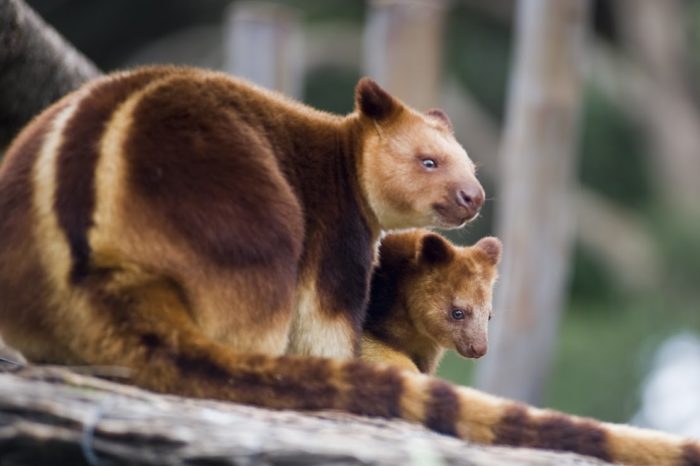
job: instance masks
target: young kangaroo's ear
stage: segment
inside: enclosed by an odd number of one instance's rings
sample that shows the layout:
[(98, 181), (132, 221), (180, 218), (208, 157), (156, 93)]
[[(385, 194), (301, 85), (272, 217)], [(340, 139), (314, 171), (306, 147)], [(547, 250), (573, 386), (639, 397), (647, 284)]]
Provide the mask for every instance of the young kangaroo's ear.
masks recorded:
[(500, 261), (502, 250), (502, 244), (500, 240), (494, 237), (485, 237), (478, 241), (474, 246), (476, 248), (482, 251), (488, 260), (492, 265), (497, 265)]
[(439, 264), (448, 262), (454, 257), (454, 252), (451, 245), (442, 236), (432, 233), (424, 236), (421, 240), (420, 247), (418, 253), (418, 258), (420, 262), (431, 264)]
[(379, 121), (388, 119), (390, 117), (402, 107), (395, 99), (373, 80), (364, 76), (358, 83), (355, 90), (355, 105), (357, 110), (362, 114), (368, 117)]

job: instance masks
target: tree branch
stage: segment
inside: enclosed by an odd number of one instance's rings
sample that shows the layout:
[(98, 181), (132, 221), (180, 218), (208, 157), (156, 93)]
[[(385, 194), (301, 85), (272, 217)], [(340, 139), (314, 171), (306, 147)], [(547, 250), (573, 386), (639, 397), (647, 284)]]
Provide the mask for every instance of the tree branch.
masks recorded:
[(0, 4), (0, 83), (0, 148), (8, 144), (21, 127), (44, 108), (84, 82), (100, 74), (99, 70), (86, 58), (65, 41), (54, 29), (49, 26), (29, 7), (21, 0), (2, 0)]

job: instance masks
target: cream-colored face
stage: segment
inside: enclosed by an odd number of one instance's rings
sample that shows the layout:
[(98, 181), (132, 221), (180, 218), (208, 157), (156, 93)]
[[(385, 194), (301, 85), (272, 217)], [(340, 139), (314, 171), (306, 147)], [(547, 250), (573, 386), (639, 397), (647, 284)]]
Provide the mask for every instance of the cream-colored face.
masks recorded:
[(424, 114), (411, 109), (391, 96), (371, 79), (363, 78), (356, 87), (356, 107), (363, 129), (363, 146), (359, 163), (360, 181), (369, 205), (383, 229), (395, 229), (432, 226), (447, 228), (455, 228), (476, 217), (484, 201), (484, 190), (476, 179), (474, 164), (454, 137), (449, 119), (442, 111), (434, 110)]
[(464, 149), (455, 139), (448, 125), (440, 118), (405, 109), (389, 123), (374, 122), (374, 131), (368, 131), (364, 146), (361, 178), (370, 204), (383, 229), (433, 226), (447, 228), (455, 228), (476, 217), (483, 202), (484, 192), (475, 175), (475, 167)]
[(479, 271), (458, 267), (436, 268), (433, 283), (423, 282), (411, 292), (415, 297), (411, 302), (409, 311), (413, 322), (421, 333), (442, 347), (455, 350), (465, 358), (479, 358), (486, 353), (488, 346), (488, 323), (492, 314), (491, 293), (495, 274), (487, 271)]
[(435, 249), (440, 244), (435, 242), (428, 246), (433, 248), (432, 260), (430, 251), (418, 258), (418, 269), (406, 287), (408, 310), (412, 320), (418, 331), (442, 347), (455, 350), (462, 356), (470, 358), (479, 358), (487, 352), (488, 344), (488, 323), (492, 314), (492, 291), (497, 275), (497, 265), (500, 258), (501, 243), (494, 238), (485, 238), (472, 247), (459, 248), (444, 242), (443, 251), (435, 255)]

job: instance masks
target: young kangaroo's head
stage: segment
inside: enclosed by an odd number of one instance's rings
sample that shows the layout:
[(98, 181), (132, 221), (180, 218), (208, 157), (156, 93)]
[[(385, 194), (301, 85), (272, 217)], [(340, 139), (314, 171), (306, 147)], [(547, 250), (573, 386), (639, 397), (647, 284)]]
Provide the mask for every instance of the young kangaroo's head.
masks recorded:
[(484, 201), (484, 190), (476, 178), (474, 165), (463, 148), (455, 139), (449, 119), (442, 111), (436, 110), (420, 113), (410, 108), (391, 96), (371, 79), (363, 78), (358, 84), (356, 90), (356, 108), (363, 128), (362, 153), (359, 165), (361, 183), (369, 204), (383, 229), (390, 229), (425, 226), (437, 226), (445, 228), (455, 228), (476, 217)]
[(440, 346), (456, 350), (462, 357), (479, 358), (488, 351), (488, 323), (492, 314), (492, 289), (497, 277), (497, 269), (502, 247), (498, 239), (491, 237), (483, 238), (472, 247), (456, 247), (437, 234), (427, 233), (419, 241), (414, 262), (417, 273), (411, 274), (411, 278), (404, 286), (407, 294), (406, 307), (413, 324), (421, 334)]

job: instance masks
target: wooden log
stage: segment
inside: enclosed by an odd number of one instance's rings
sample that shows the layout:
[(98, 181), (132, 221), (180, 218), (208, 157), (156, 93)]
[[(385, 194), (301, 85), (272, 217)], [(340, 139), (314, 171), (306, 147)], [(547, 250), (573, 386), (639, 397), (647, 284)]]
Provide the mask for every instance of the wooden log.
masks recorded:
[(254, 464), (277, 465), (395, 465), (399, 464), (436, 466), (447, 465), (491, 466), (522, 465), (603, 465), (608, 463), (572, 454), (525, 449), (471, 445), (404, 422), (365, 418), (336, 412), (306, 413), (267, 410), (227, 403), (155, 394), (133, 387), (74, 373), (64, 368), (31, 366), (9, 371), (0, 364), (0, 464), (31, 466), (51, 464), (89, 465), (243, 465)]

